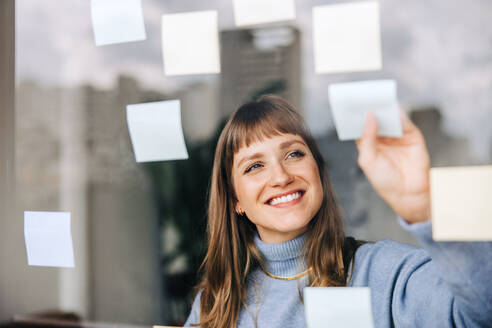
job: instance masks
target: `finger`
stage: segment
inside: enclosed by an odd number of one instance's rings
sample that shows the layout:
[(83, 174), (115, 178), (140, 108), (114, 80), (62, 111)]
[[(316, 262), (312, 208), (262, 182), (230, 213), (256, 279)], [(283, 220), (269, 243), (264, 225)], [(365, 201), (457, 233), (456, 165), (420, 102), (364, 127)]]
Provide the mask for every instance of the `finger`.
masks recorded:
[(412, 132), (417, 129), (417, 128), (407, 115), (405, 111), (400, 106), (400, 113), (401, 121), (403, 132), (404, 134), (410, 132)]
[(378, 125), (377, 120), (375, 116), (372, 112), (368, 111), (366, 115), (366, 120), (362, 135), (360, 139), (356, 141), (357, 146), (359, 151), (359, 164), (361, 167), (371, 162), (374, 157), (375, 157), (378, 134)]
[(369, 110), (366, 114), (366, 119), (365, 123), (360, 140), (359, 140), (361, 144), (370, 145), (371, 145), (376, 142), (378, 131), (378, 124), (375, 114), (370, 111)]

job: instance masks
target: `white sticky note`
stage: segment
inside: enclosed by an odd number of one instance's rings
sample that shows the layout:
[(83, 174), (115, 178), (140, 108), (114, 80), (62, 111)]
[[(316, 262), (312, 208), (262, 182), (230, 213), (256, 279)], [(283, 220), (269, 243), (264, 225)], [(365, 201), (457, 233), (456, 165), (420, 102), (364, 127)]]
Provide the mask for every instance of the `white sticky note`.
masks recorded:
[(434, 240), (439, 241), (492, 241), (492, 166), (476, 166), (472, 167), (454, 167), (432, 168), (430, 174), (431, 185), (432, 231)]
[(380, 28), (379, 15), (379, 4), (376, 0), (319, 6), (313, 8), (313, 29), (314, 49), (315, 69), (316, 73), (333, 73), (378, 70), (382, 69)]
[(307, 287), (303, 289), (304, 295), (304, 301), (307, 326), (309, 328), (341, 327), (348, 328), (374, 328), (371, 304), (370, 288), (366, 287)]
[(401, 121), (397, 97), (397, 85), (395, 80), (375, 80), (373, 81), (365, 81), (334, 84), (329, 85), (328, 91), (330, 104), (332, 111), (338, 136), (340, 140), (348, 140), (360, 138), (366, 121), (366, 112), (370, 111), (374, 113), (377, 119), (379, 128), (378, 133), (381, 136), (394, 137), (402, 137), (402, 132)]
[(234, 13), (236, 26), (242, 26), (275, 22), (288, 20), (292, 20), (296, 19), (295, 4), (294, 0), (234, 0)]
[(68, 267), (74, 267), (74, 256), (71, 231), (71, 216), (69, 212), (50, 212), (26, 211), (24, 214), (24, 234), (27, 253), (28, 265), (33, 266)]
[(128, 42), (137, 41), (146, 39), (146, 34), (142, 9), (141, 0), (91, 0), (91, 6), (92, 20), (96, 46)]
[(218, 18), (217, 11), (200, 11), (175, 14), (167, 14), (162, 16), (162, 39), (164, 70), (164, 75), (212, 74), (220, 72), (219, 38), (218, 33)]
[(127, 105), (127, 121), (130, 135), (137, 163), (138, 162), (164, 161), (169, 160), (187, 159), (188, 155), (184, 139), (181, 122), (180, 100), (171, 100), (167, 101), (154, 102), (139, 104)]

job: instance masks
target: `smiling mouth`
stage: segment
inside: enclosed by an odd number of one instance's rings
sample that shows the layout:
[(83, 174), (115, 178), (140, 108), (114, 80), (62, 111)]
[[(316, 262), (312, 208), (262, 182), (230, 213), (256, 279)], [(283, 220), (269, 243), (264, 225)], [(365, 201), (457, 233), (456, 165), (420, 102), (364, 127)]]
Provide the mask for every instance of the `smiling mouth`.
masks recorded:
[(304, 190), (296, 190), (296, 191), (288, 193), (283, 195), (270, 198), (266, 203), (269, 205), (274, 206), (290, 205), (296, 203), (301, 199), (304, 194)]

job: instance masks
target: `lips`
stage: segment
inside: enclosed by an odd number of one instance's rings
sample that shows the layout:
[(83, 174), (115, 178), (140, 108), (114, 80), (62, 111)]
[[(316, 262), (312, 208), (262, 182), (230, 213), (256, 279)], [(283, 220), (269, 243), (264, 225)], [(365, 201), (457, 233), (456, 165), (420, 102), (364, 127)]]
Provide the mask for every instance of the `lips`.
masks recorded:
[(272, 197), (267, 200), (266, 204), (274, 206), (293, 203), (299, 200), (303, 196), (304, 192), (304, 190), (295, 190), (285, 193), (276, 195)]

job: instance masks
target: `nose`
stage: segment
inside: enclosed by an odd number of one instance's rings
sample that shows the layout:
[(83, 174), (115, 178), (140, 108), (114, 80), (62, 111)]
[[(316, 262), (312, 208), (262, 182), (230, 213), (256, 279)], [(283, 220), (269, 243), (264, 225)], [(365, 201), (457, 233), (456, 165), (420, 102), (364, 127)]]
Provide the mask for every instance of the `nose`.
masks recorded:
[(293, 181), (293, 177), (290, 173), (282, 164), (283, 163), (276, 163), (276, 164), (272, 166), (271, 175), (271, 185), (277, 187), (282, 187), (286, 186), (292, 182)]

